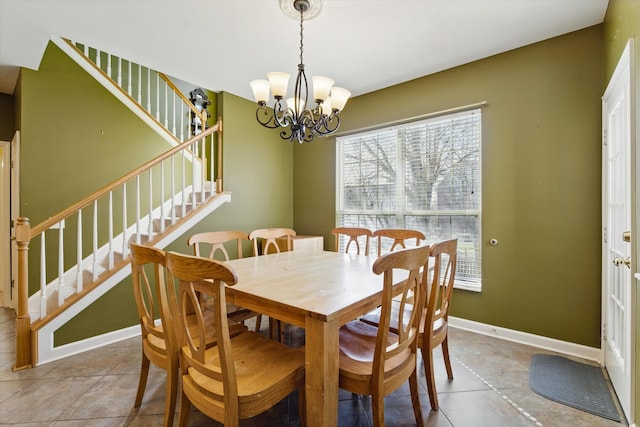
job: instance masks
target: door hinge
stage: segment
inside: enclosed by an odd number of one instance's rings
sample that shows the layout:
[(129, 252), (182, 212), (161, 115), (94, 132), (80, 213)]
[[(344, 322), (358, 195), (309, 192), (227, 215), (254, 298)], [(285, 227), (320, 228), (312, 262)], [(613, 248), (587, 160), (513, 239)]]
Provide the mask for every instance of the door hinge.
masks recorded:
[(603, 227), (603, 241), (606, 245), (607, 241), (607, 227), (605, 227), (607, 226)]
[(602, 142), (603, 140), (603, 145), (606, 146), (608, 145), (608, 137), (607, 139), (608, 133), (606, 127), (603, 131)]
[(606, 342), (607, 338), (607, 324), (605, 323), (602, 328), (603, 328), (602, 332), (603, 338)]

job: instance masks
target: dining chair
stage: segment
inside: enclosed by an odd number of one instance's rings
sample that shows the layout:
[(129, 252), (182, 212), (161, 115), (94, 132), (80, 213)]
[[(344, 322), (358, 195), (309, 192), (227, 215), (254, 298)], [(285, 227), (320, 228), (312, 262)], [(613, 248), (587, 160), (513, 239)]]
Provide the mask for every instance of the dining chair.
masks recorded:
[[(419, 334), (419, 344), (423, 359), (428, 392), (431, 406), (433, 410), (438, 410), (439, 406), (435, 382), (433, 358), (432, 352), (436, 347), (441, 346), (448, 379), (453, 381), (453, 375), (448, 346), (448, 317), (455, 279), (457, 263), (457, 238), (432, 244), (430, 254), (433, 260), (430, 273), (431, 280), (424, 280), (427, 285), (423, 287), (427, 294), (424, 306), (421, 311), (421, 322)], [(374, 326), (380, 323), (380, 309), (359, 318), (363, 322)], [(405, 323), (408, 322), (408, 313), (413, 313), (413, 306), (405, 307)], [(400, 304), (394, 301), (392, 309), (393, 313), (399, 312)], [(391, 330), (398, 330), (397, 323), (391, 325)]]
[(153, 247), (143, 246), (130, 243), (133, 290), (141, 329), (142, 347), (142, 360), (138, 388), (134, 404), (136, 408), (140, 407), (146, 386), (150, 365), (152, 363), (167, 372), (165, 407), (163, 426), (167, 427), (173, 424), (176, 403), (178, 379), (178, 355), (169, 350), (166, 335), (166, 331), (161, 324), (157, 325), (155, 320), (159, 317), (168, 316), (168, 312), (162, 311), (166, 304), (162, 304), (160, 300), (166, 298), (165, 279), (165, 252)]
[[(419, 398), (417, 367), (417, 354), (418, 336), (421, 318), (419, 312), (413, 310), (404, 321), (400, 317), (406, 312), (402, 309), (412, 301), (422, 304), (425, 297), (421, 284), (426, 278), (430, 251), (428, 245), (388, 253), (376, 259), (372, 267), (374, 274), (383, 274), (383, 290), (379, 324), (375, 326), (356, 320), (348, 323), (339, 329), (339, 387), (357, 394), (371, 395), (373, 422), (375, 426), (384, 426), (384, 398), (409, 380), (410, 392), (415, 419), (418, 426), (423, 426), (423, 421)], [(400, 310), (394, 312), (391, 305), (397, 300)], [(402, 326), (394, 332), (390, 328), (392, 323)], [(407, 277), (396, 275), (402, 270), (406, 271)]]
[(223, 261), (228, 261), (230, 257), (225, 245), (227, 243), (236, 243), (237, 258), (243, 258), (243, 241), (248, 240), (248, 234), (242, 231), (230, 230), (232, 231), (218, 231), (197, 233), (192, 235), (188, 238), (188, 244), (193, 247), (194, 255), (215, 259), (218, 250)]
[[(305, 419), (304, 353), (300, 350), (289, 347), (255, 332), (246, 331), (231, 337), (226, 312), (225, 288), (237, 284), (237, 274), (231, 267), (221, 261), (170, 252), (165, 255), (168, 277), (169, 306), (177, 329), (176, 337), (179, 345), (181, 387), (181, 402), (179, 410), (179, 426), (187, 425), (191, 404), (207, 416), (227, 426), (238, 426), (240, 419), (253, 417), (272, 407), (297, 389), (299, 396), (299, 408), (301, 420)], [(198, 291), (213, 296), (215, 319), (213, 327), (218, 344), (209, 348), (203, 344), (210, 328), (203, 320), (204, 315), (198, 299)], [(197, 318), (197, 328), (189, 328), (185, 313), (192, 310)]]
[[(237, 258), (243, 258), (243, 254), (242, 247), (243, 241), (248, 240), (248, 235), (244, 231), (218, 231), (197, 233), (189, 237), (188, 244), (193, 247), (194, 255), (215, 259), (216, 256), (227, 262), (231, 258), (225, 246), (226, 243), (236, 243)], [(227, 307), (228, 319), (241, 323), (252, 318), (256, 318), (255, 330), (257, 333), (260, 329), (261, 314), (248, 309), (229, 304)]]
[(348, 253), (351, 243), (355, 243), (356, 250), (356, 254), (360, 255), (360, 244), (358, 238), (364, 237), (365, 244), (363, 253), (365, 256), (369, 255), (370, 239), (372, 236), (372, 232), (366, 228), (344, 227), (336, 227), (331, 230), (331, 234), (335, 235), (335, 249), (337, 253), (339, 250), (341, 237), (350, 239), (345, 243), (345, 253)]
[(402, 248), (406, 248), (407, 240), (415, 239), (415, 246), (421, 245), (419, 244), (426, 239), (425, 235), (421, 232), (417, 230), (407, 229), (381, 229), (373, 231), (373, 237), (377, 239), (377, 252), (378, 256), (381, 256), (382, 252), (383, 241), (389, 239), (393, 240), (388, 250), (389, 252), (393, 251), (399, 247)]
[(268, 254), (271, 249), (278, 254), (281, 250), (276, 239), (286, 239), (287, 245), (287, 251), (291, 251), (293, 247), (292, 238), (297, 235), (293, 229), (285, 228), (266, 228), (264, 229), (258, 229), (254, 230), (249, 234), (249, 238), (253, 243), (253, 255), (256, 256), (260, 254)]
[[(276, 253), (282, 252), (277, 241), (279, 239), (286, 239), (287, 245), (287, 252), (293, 249), (292, 239), (296, 234), (295, 230), (287, 228), (266, 228), (264, 229), (256, 229), (249, 233), (249, 238), (253, 244), (253, 256), (268, 254), (271, 249)], [(279, 341), (284, 343), (286, 325), (282, 321), (269, 318), (269, 325), (270, 335), (274, 340), (277, 336)], [(258, 315), (256, 322), (261, 321), (262, 316)]]

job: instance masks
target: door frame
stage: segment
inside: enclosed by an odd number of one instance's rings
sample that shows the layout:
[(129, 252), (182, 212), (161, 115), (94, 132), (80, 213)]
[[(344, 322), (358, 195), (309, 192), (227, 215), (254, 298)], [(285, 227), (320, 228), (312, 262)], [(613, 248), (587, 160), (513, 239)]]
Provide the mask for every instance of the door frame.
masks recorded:
[(20, 132), (16, 130), (12, 141), (0, 141), (3, 148), (2, 153), (2, 162), (0, 182), (0, 198), (2, 205), (0, 216), (0, 243), (3, 247), (0, 251), (0, 271), (2, 275), (0, 279), (0, 306), (14, 308), (17, 304), (17, 245), (14, 239), (14, 224), (19, 215), (19, 158)]
[(10, 208), (11, 180), (10, 164), (11, 160), (11, 143), (8, 141), (0, 141), (1, 156), (0, 161), (0, 238), (1, 245), (0, 250), (0, 306), (7, 307), (12, 307), (12, 300), (11, 279), (12, 275), (11, 260), (11, 233), (10, 224), (11, 212)]

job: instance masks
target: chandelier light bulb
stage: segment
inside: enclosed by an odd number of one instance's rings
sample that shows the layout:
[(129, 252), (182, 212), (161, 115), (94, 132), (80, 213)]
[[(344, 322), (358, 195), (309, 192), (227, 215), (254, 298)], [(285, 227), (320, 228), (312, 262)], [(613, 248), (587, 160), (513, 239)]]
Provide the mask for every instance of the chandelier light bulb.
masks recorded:
[[(288, 107), (290, 111), (294, 114), (298, 116), (300, 116), (304, 110), (305, 106), (305, 100), (299, 98), (291, 97), (286, 100), (286, 102)], [(296, 99), (298, 103), (297, 110), (296, 108)]]
[(250, 85), (252, 89), (254, 96), (256, 102), (261, 105), (265, 105), (269, 99), (269, 94), (270, 86), (269, 81), (262, 79), (258, 79), (250, 82)]
[(321, 76), (312, 76), (313, 88), (313, 96), (317, 103), (325, 100), (329, 96), (332, 87), (335, 81), (327, 77)]
[(331, 93), (332, 101), (332, 105), (333, 109), (338, 111), (342, 111), (347, 101), (351, 95), (351, 92), (343, 88), (339, 87), (333, 87)]
[(329, 96), (320, 104), (321, 110), (323, 115), (328, 116), (332, 113), (332, 108), (331, 97)]
[(274, 98), (281, 99), (285, 97), (287, 92), (288, 85), (290, 74), (283, 72), (271, 72), (266, 74), (267, 75)]

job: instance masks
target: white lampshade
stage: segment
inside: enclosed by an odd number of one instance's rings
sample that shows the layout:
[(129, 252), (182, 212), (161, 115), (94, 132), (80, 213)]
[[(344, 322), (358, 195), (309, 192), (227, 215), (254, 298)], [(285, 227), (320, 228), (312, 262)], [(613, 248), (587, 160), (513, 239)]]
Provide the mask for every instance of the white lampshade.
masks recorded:
[(351, 92), (343, 88), (337, 87), (333, 87), (331, 91), (332, 105), (333, 109), (340, 111), (343, 109), (347, 101), (351, 95)]
[(269, 81), (262, 79), (258, 79), (250, 82), (250, 85), (252, 89), (255, 100), (258, 103), (267, 103), (269, 96), (269, 87), (270, 89)]
[[(293, 112), (295, 111), (295, 102), (296, 98), (292, 97), (286, 100), (287, 105), (289, 109)], [(297, 114), (300, 115), (304, 109), (305, 107), (305, 101), (301, 99), (298, 99), (299, 104), (298, 105), (298, 109)]]
[(329, 96), (321, 103), (322, 113), (324, 115), (325, 115), (329, 116), (332, 112), (332, 108), (331, 97)]
[(278, 97), (282, 98), (286, 96), (289, 79), (290, 74), (282, 72), (271, 72), (266, 74), (270, 83), (271, 91), (274, 97)]
[(317, 100), (324, 101), (329, 95), (332, 87), (335, 81), (327, 77), (321, 76), (312, 76), (313, 88), (313, 92), (314, 100), (319, 101)]

